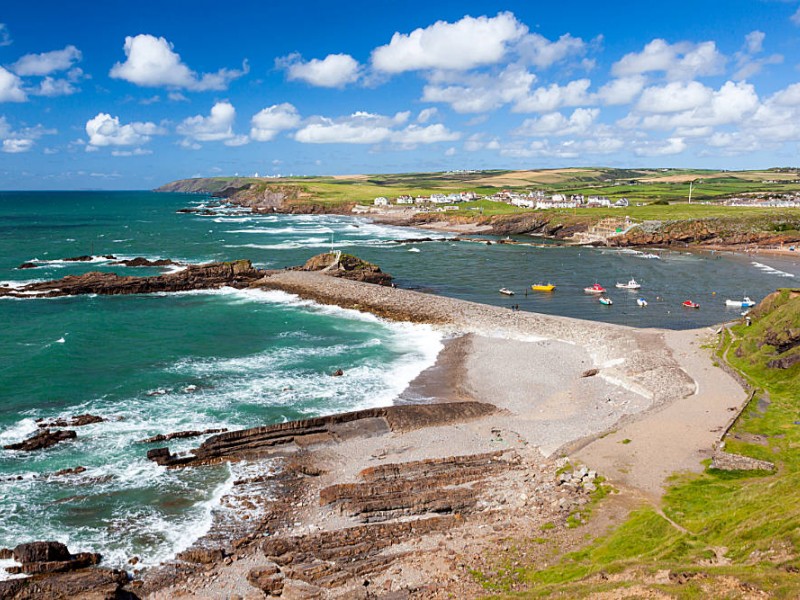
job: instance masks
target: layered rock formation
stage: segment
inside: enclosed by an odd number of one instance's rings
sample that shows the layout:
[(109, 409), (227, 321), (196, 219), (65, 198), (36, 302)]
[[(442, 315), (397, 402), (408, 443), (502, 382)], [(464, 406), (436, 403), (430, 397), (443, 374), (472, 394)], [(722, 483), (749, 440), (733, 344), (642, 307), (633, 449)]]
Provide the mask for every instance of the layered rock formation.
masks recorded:
[(100, 562), (101, 556), (95, 553), (83, 553), (71, 554), (65, 545), (54, 541), (22, 543), (9, 552), (2, 552), (0, 555), (11, 557), (21, 565), (5, 569), (12, 574), (26, 574), (30, 577), (0, 581), (0, 597), (9, 600), (23, 600), (93, 598), (91, 599), (133, 597), (121, 590), (128, 580), (126, 573), (122, 571), (92, 567)]
[(29, 438), (18, 443), (6, 445), (3, 448), (9, 450), (32, 451), (47, 448), (69, 439), (73, 439), (77, 437), (76, 431), (70, 430), (64, 430), (52, 431), (49, 429), (43, 429)]
[(113, 295), (184, 291), (206, 289), (215, 289), (225, 286), (241, 288), (247, 287), (264, 276), (265, 272), (254, 268), (249, 260), (240, 260), (232, 262), (213, 263), (206, 265), (193, 265), (180, 272), (148, 277), (120, 276), (114, 273), (91, 272), (77, 276), (68, 276), (58, 280), (34, 283), (18, 288), (0, 288), (0, 297), (7, 296), (20, 298), (41, 297), (54, 297), (86, 294)]
[(322, 444), (334, 443), (356, 437), (368, 437), (469, 420), (485, 416), (497, 410), (492, 405), (474, 402), (459, 402), (428, 405), (405, 405), (363, 410), (224, 433), (210, 438), (186, 456), (173, 455), (168, 448), (151, 449), (146, 456), (160, 465), (172, 467), (215, 463), (220, 461), (259, 457), (284, 448), (305, 448)]

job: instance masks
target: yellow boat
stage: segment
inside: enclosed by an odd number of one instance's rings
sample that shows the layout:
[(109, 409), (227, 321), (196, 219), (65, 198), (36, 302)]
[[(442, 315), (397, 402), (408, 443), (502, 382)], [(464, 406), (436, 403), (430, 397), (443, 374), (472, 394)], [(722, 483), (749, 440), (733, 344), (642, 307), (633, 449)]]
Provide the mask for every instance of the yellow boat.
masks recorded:
[(552, 292), (551, 291), (555, 290), (556, 286), (552, 284), (548, 283), (549, 284), (537, 284), (531, 285), (531, 289), (534, 291)]

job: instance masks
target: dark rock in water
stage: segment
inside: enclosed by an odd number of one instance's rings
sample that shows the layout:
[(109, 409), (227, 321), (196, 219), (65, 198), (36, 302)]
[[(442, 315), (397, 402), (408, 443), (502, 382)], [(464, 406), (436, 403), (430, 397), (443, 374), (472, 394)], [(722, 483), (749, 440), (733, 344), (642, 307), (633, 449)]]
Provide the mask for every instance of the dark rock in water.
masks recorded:
[(58, 280), (30, 284), (18, 289), (0, 288), (0, 297), (5, 296), (24, 298), (37, 297), (54, 297), (86, 294), (113, 295), (184, 291), (206, 289), (217, 289), (224, 286), (239, 288), (245, 288), (264, 276), (265, 272), (258, 270), (247, 259), (231, 262), (214, 263), (206, 265), (193, 265), (180, 272), (150, 277), (119, 276), (113, 273), (91, 272), (78, 276), (68, 276)]
[(177, 265), (181, 264), (168, 259), (149, 260), (143, 257), (135, 257), (137, 258), (121, 260), (110, 264), (131, 267), (156, 267)]
[(78, 466), (78, 467), (62, 469), (53, 473), (52, 476), (60, 476), (81, 474), (87, 470), (84, 466)]
[(90, 255), (80, 255), (82, 256), (62, 258), (62, 260), (66, 262), (86, 262), (94, 260), (94, 257)]
[(344, 375), (344, 371), (341, 369), (337, 369), (336, 371), (332, 373), (332, 376), (337, 377), (342, 376)]
[(78, 437), (76, 432), (71, 430), (61, 430), (52, 432), (48, 429), (44, 429), (31, 437), (21, 442), (15, 444), (5, 445), (3, 449), (12, 450), (16, 450), (31, 451), (50, 447), (60, 442)]
[(183, 431), (166, 434), (160, 434), (139, 441), (139, 443), (151, 443), (155, 442), (168, 441), (172, 439), (176, 439), (193, 437), (197, 437), (202, 435), (227, 432), (228, 428), (216, 428), (214, 429), (208, 429), (200, 431), (196, 430)]
[(391, 284), (392, 276), (387, 273), (382, 272), (378, 266), (360, 259), (352, 255), (335, 252), (330, 252), (317, 255), (308, 260), (299, 270), (304, 271), (314, 271), (335, 277), (339, 277), (352, 280), (378, 284), (387, 286)]
[(4, 548), (0, 548), (0, 560), (7, 560), (13, 558), (13, 551), (12, 549)]
[(42, 428), (61, 427), (75, 427), (107, 421), (104, 418), (89, 414), (73, 416), (69, 421), (61, 418), (49, 422), (45, 422), (42, 420), (37, 420), (38, 427)]
[(599, 370), (595, 368), (584, 371), (581, 375), (581, 377), (586, 378), (594, 376), (598, 374)]
[(55, 541), (40, 541), (20, 544), (13, 549), (13, 557), (17, 562), (24, 563), (62, 561), (68, 561), (71, 556), (66, 545)]
[(25, 262), (20, 265), (16, 268), (21, 270), (23, 269), (27, 269), (38, 268), (39, 266), (38, 264), (30, 262)]

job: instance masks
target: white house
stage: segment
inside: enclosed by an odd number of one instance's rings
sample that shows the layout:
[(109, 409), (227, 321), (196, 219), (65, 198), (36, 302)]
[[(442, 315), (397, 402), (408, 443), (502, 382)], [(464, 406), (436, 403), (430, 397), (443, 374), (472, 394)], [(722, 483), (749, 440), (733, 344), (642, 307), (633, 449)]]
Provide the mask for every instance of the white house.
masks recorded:
[(385, 197), (378, 197), (374, 199), (374, 205), (377, 206), (388, 206), (389, 202), (387, 198)]
[(414, 203), (414, 199), (410, 196), (406, 195), (402, 195), (397, 198), (396, 201), (397, 204), (412, 204)]

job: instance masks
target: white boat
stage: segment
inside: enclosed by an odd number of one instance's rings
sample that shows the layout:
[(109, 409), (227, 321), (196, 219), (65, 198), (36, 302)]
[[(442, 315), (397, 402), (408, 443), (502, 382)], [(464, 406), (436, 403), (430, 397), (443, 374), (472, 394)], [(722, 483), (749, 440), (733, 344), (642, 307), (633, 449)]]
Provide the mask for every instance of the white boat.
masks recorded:
[(625, 283), (616, 283), (616, 287), (618, 288), (635, 290), (641, 288), (641, 286), (638, 282), (637, 283), (633, 277), (629, 282)]
[(599, 297), (599, 302), (604, 305), (609, 306), (613, 304), (613, 302), (610, 298), (606, 297)]
[(504, 287), (499, 289), (499, 293), (510, 296), (513, 296), (514, 294), (515, 293), (511, 290), (507, 288)]
[(408, 249), (408, 252), (412, 252), (416, 253), (420, 252), (420, 249), (415, 247), (412, 247)]
[(639, 297), (641, 298), (637, 298), (636, 302), (639, 307), (646, 307), (648, 304), (645, 298)]
[(755, 306), (756, 303), (749, 298), (750, 297), (745, 296), (742, 300), (735, 300), (725, 299), (726, 306), (736, 307), (743, 308), (749, 308)]

